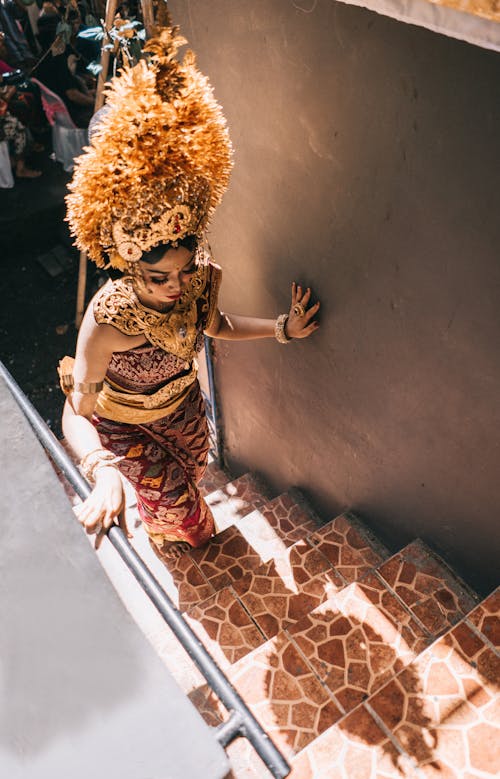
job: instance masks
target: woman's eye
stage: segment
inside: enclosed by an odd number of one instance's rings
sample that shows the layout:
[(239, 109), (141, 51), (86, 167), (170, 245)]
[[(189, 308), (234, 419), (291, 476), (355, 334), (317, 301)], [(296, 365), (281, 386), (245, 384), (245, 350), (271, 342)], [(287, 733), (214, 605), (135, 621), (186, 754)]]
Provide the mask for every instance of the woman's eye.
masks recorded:
[(185, 269), (182, 271), (183, 275), (189, 275), (193, 274), (196, 270), (197, 267), (196, 264), (194, 264)]
[(154, 280), (152, 277), (151, 282), (152, 283), (156, 285), (163, 285), (167, 283), (168, 282), (168, 278), (162, 279), (155, 278)]

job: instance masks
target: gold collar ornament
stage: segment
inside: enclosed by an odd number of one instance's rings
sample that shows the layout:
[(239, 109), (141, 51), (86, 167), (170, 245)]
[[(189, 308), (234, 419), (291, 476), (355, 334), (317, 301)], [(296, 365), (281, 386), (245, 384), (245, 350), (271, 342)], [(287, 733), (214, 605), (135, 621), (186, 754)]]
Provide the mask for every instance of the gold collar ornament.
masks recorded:
[(139, 300), (134, 288), (134, 277), (126, 276), (113, 282), (108, 282), (94, 301), (94, 317), (98, 324), (111, 324), (124, 334), (131, 336), (143, 335), (148, 342), (188, 362), (192, 360), (196, 350), (198, 310), (197, 301), (206, 289), (211, 265), (201, 261), (181, 297), (168, 312), (160, 312), (143, 305)]
[(197, 69), (193, 52), (187, 52), (182, 62), (175, 59), (178, 49), (186, 43), (178, 28), (170, 25), (158, 28), (144, 49), (149, 61), (143, 60), (133, 67), (127, 67), (108, 85), (105, 110), (93, 133), (90, 145), (76, 161), (75, 170), (67, 199), (67, 218), (77, 246), (101, 267), (108, 265), (123, 270), (138, 262), (144, 253), (163, 243), (174, 244), (189, 234), (201, 236), (227, 187), (232, 164), (232, 148), (224, 116), (206, 77)]

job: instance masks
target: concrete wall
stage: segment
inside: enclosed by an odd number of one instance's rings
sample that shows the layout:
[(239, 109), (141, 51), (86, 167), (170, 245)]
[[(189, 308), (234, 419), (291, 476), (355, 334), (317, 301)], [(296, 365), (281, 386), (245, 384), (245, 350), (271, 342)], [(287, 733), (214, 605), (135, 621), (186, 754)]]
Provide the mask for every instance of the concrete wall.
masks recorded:
[(224, 267), (223, 309), (269, 317), (287, 309), (289, 283), (294, 279), (311, 286), (322, 301), (321, 330), (308, 342), (282, 346), (270, 341), (218, 346), (217, 377), (221, 400), (228, 462), (236, 473), (249, 469), (260, 471), (278, 491), (294, 484), (305, 489), (326, 521), (347, 505), (359, 513), (393, 550), (420, 534), (475, 587), (486, 593), (496, 582), (500, 504), (499, 476), (500, 294), (498, 188), (500, 121), (500, 55), (331, 0), (304, 3), (268, 0), (245, 3), (194, 0), (168, 4), (213, 83), (226, 112), (236, 150), (234, 177), (211, 233), (215, 257)]

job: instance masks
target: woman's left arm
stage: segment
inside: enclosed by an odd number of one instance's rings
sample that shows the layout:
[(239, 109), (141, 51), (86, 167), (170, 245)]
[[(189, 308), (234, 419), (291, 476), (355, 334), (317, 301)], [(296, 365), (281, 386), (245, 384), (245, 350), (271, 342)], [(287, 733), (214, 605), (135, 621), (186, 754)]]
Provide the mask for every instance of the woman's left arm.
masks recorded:
[[(275, 337), (277, 320), (273, 319), (265, 319), (222, 313), (218, 309), (209, 328), (205, 331), (207, 335), (217, 339), (228, 340), (249, 340), (262, 338)], [(319, 301), (308, 308), (312, 292), (308, 287), (304, 292), (302, 287), (294, 282), (292, 286), (292, 300), (291, 305), (284, 328), (285, 335), (288, 339), (297, 338), (305, 338), (309, 336), (319, 328), (319, 324), (314, 318), (320, 307)]]

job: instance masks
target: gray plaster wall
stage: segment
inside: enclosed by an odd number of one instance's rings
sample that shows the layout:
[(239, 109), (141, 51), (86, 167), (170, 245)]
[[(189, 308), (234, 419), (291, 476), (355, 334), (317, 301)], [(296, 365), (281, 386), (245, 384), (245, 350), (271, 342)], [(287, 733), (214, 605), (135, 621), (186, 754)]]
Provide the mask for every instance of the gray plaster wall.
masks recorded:
[(278, 491), (297, 484), (308, 492), (325, 521), (345, 507), (354, 508), (394, 551), (419, 534), (482, 593), (497, 584), (500, 444), (499, 429), (500, 222), (498, 211), (500, 114), (500, 55), (331, 0), (300, 2), (257, 0), (253, 3), (176, 1), (169, 4), (224, 106), (236, 151), (233, 181), (211, 230), (214, 255), (224, 270), (221, 304), (225, 310), (270, 317), (287, 309), (289, 284), (294, 279), (312, 287), (322, 303), (321, 330), (310, 341), (283, 347), (271, 341), (218, 345), (216, 370), (228, 462), (236, 473), (249, 469), (260, 471)]

